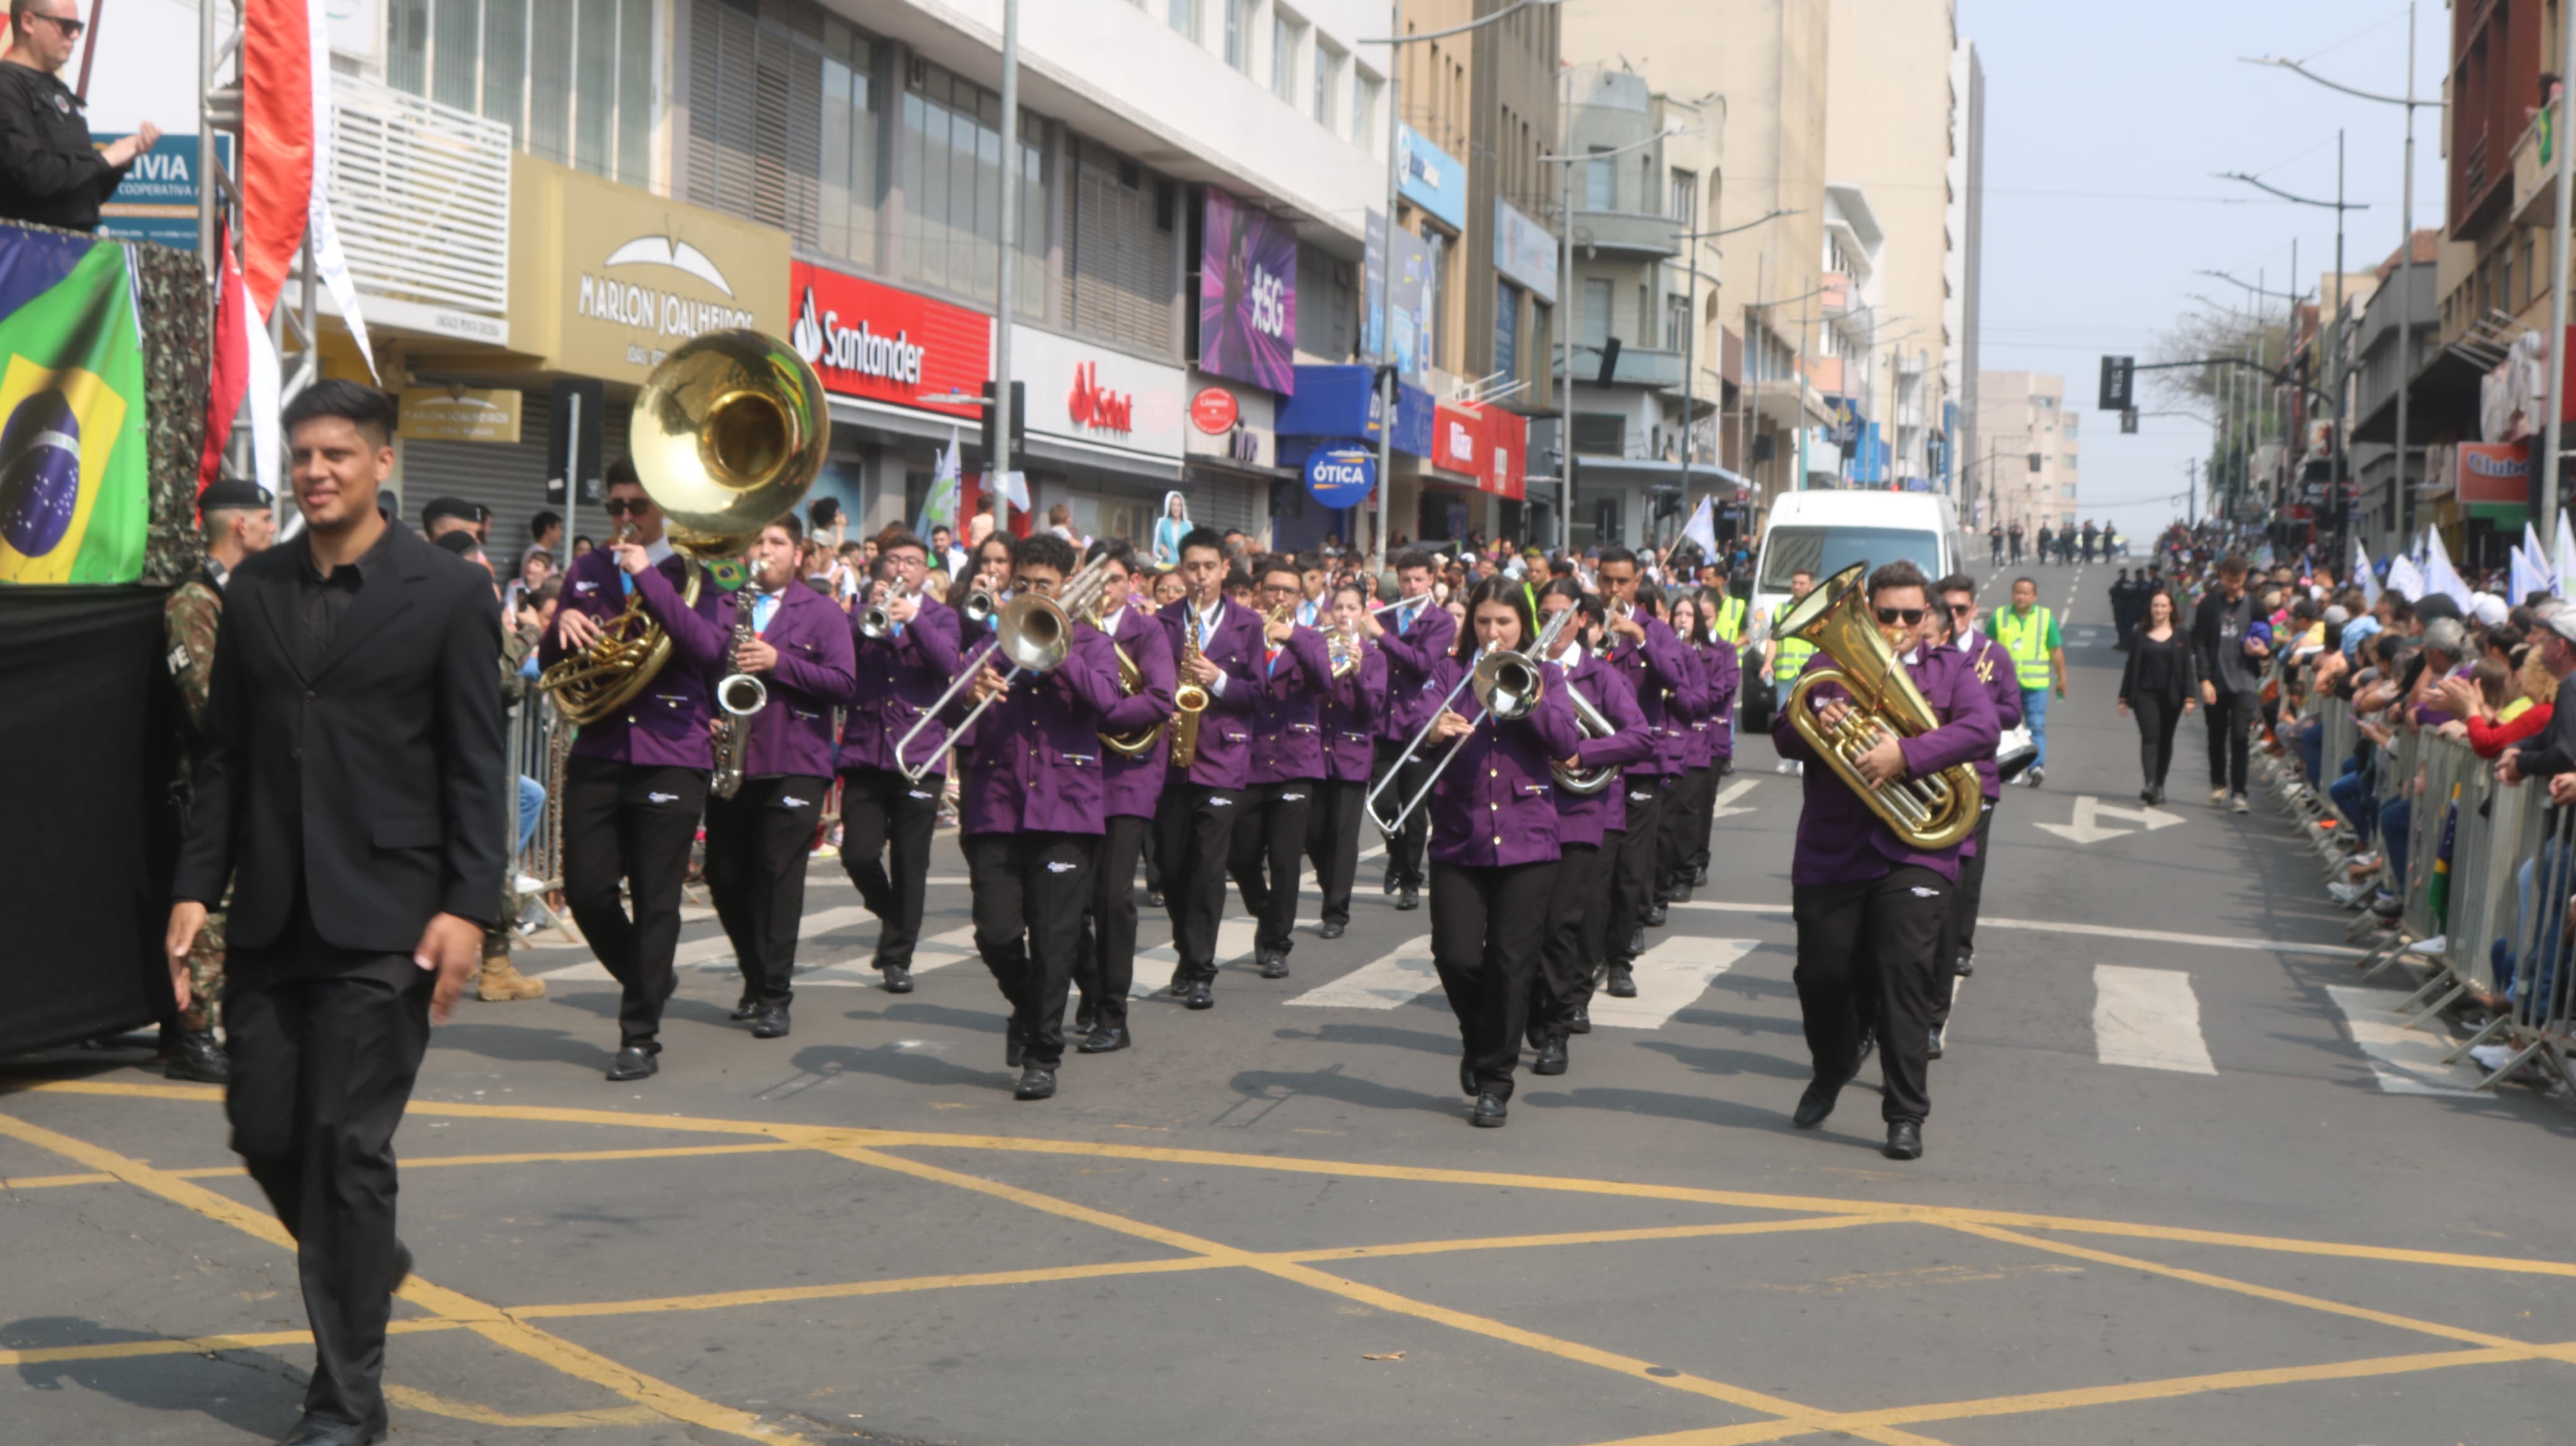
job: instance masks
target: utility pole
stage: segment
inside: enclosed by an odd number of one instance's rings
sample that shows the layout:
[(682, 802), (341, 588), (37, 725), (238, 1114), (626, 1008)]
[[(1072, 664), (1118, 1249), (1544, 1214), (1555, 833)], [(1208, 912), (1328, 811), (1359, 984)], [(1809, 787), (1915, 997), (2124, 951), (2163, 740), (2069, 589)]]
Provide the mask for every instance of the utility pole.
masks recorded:
[[(2412, 375), (2414, 247), (2413, 243), (2415, 146), (2416, 0), (2409, 0), (2406, 98), (2398, 322), (2394, 472), (2392, 484), (2398, 495), (2395, 511), (2401, 533), (2413, 530), (2416, 496), (2409, 480), (2409, 395)], [(2343, 555), (2348, 558), (2352, 549), (2346, 545)]]
[(2570, 14), (2563, 6), (2559, 15), (2563, 53), (2559, 113), (2552, 132), (2555, 177), (2554, 224), (2551, 240), (2552, 271), (2545, 451), (2539, 471), (2538, 534), (2543, 546), (2553, 546), (2558, 510), (2565, 388), (2568, 374), (2565, 343), (2570, 313), (2568, 285), (2571, 185), (2576, 183), (2576, 167), (2571, 167), (2570, 128), (2576, 126), (2576, 87), (2567, 80), (2576, 70), (2576, 24), (2569, 23)]
[(1011, 438), (1012, 434), (1010, 349), (1016, 288), (1019, 158), (1018, 125), (1018, 38), (1019, 0), (1004, 0), (1001, 87), (1003, 177), (999, 210), (1001, 236), (995, 327), (994, 450), (988, 464), (994, 536), (1007, 536), (1008, 490), (1005, 479), (1012, 468)]

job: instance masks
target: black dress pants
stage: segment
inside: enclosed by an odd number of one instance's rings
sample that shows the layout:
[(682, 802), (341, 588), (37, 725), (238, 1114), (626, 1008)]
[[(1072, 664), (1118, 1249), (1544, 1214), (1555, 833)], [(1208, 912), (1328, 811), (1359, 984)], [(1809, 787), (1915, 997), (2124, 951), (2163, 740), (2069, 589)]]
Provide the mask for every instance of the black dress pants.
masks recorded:
[(1256, 949), (1284, 953), (1291, 952), (1309, 815), (1319, 780), (1293, 779), (1253, 786), (1245, 791), (1232, 826), (1228, 868), (1256, 925)]
[(1472, 1068), (1480, 1093), (1510, 1098), (1559, 861), (1550, 860), (1507, 867), (1476, 867), (1432, 862), (1429, 885), (1433, 958), (1447, 998), (1459, 1024), (1465, 1057)]
[(1668, 899), (1690, 875), (1695, 854), (1706, 838), (1700, 799), (1714, 777), (1708, 768), (1692, 768), (1683, 773), (1678, 783), (1667, 792), (1661, 812), (1662, 836), (1658, 845), (1659, 899)]
[(1079, 941), (1083, 911), (1090, 898), (1090, 870), (1101, 836), (1053, 832), (979, 833), (963, 839), (971, 886), (974, 936), (978, 951), (1012, 1010), (1012, 1019), (1026, 1045), (1026, 1062), (1052, 1070), (1060, 1064), (1064, 1046), (1063, 1015)]
[(1628, 775), (1620, 784), (1626, 791), (1626, 828), (1620, 835), (1615, 861), (1609, 868), (1610, 908), (1607, 924), (1607, 963), (1623, 965), (1633, 962), (1635, 951), (1629, 947), (1642, 923), (1642, 916), (1656, 896), (1656, 861), (1660, 846), (1663, 781), (1648, 775)]
[(434, 977), (403, 955), (357, 955), (320, 942), (300, 908), (287, 938), (272, 950), (233, 952), (223, 1002), (232, 1072), (225, 1099), (233, 1146), (297, 1245), (299, 1279), (316, 1350), (304, 1405), (311, 1416), (349, 1423), (365, 1422), (384, 1410), (381, 1380), (395, 1264), (397, 1173), (393, 1141), (425, 1050)]
[(1945, 914), (1942, 936), (1935, 954), (1936, 976), (1931, 1004), (1931, 1022), (1935, 1028), (1945, 1026), (1949, 1019), (1961, 959), (1974, 955), (1974, 929), (1980, 904), (1995, 800), (1981, 800), (1981, 812), (1973, 837), (1973, 852), (1966, 853), (1958, 860), (1959, 876), (1950, 907)]
[(2259, 692), (2231, 692), (2221, 689), (2215, 705), (2207, 707), (2211, 788), (2226, 787), (2231, 794), (2247, 791), (2250, 731), (2258, 712)]
[[(665, 1002), (676, 989), (674, 958), (680, 927), (680, 895), (707, 795), (708, 771), (700, 768), (646, 767), (575, 755), (568, 761), (562, 815), (565, 898), (592, 951), (623, 989), (619, 1015), (621, 1045), (658, 1052), (657, 1031)], [(629, 901), (619, 899), (620, 880), (625, 883)]]
[[(2132, 695), (2129, 701), (2140, 732), (2140, 753), (2143, 787), (2158, 789), (2164, 786), (2172, 759), (2174, 739), (2182, 712), (2183, 699), (2179, 695), (2161, 696), (2141, 692)], [(2244, 751), (2241, 740), (2237, 751)]]
[(1234, 818), (1244, 799), (1243, 791), (1190, 783), (1184, 774), (1171, 774), (1158, 803), (1157, 831), (1166, 874), (1165, 896), (1177, 960), (1174, 983), (1216, 977), (1215, 951), (1224, 897)]
[(1889, 1123), (1928, 1118), (1928, 1043), (1934, 963), (1954, 886), (1929, 868), (1902, 866), (1879, 878), (1853, 883), (1793, 886), (1793, 915), (1797, 930), (1797, 962), (1793, 971), (1816, 1079), (1843, 1083), (1858, 1073), (1863, 1024), (1875, 1027), (1883, 1084), (1882, 1116)]
[(1138, 917), (1134, 891), (1138, 864), (1152, 829), (1149, 819), (1128, 815), (1109, 816), (1097, 849), (1075, 967), (1074, 982), (1102, 1025), (1126, 1026), (1128, 998), (1132, 988)]
[(1592, 995), (1594, 969), (1600, 958), (1596, 944), (1604, 931), (1608, 906), (1604, 884), (1605, 866), (1615, 856), (1603, 846), (1565, 843), (1551, 890), (1541, 946), (1540, 965), (1531, 990), (1531, 1018), (1544, 1036), (1561, 1041), (1568, 1037), (1573, 1009), (1588, 1003)]
[(793, 970), (805, 897), (808, 861), (822, 802), (830, 780), (817, 776), (771, 776), (746, 779), (733, 799), (708, 797), (706, 820), (706, 880), (718, 917), (733, 947), (748, 998), (778, 1006), (791, 1003)]
[[(935, 773), (915, 783), (896, 770), (861, 769), (844, 772), (842, 864), (863, 903), (880, 921), (873, 968), (911, 967), (922, 924), (930, 854), (944, 779)], [(879, 859), (890, 853), (890, 864)]]
[(1326, 780), (1316, 784), (1315, 798), (1308, 808), (1305, 851), (1314, 868), (1322, 898), (1321, 921), (1348, 925), (1359, 851), (1363, 805), (1369, 784), (1363, 781)]
[[(1427, 800), (1424, 807), (1414, 811), (1395, 835), (1389, 837), (1386, 856), (1389, 869), (1399, 887), (1409, 884), (1419, 888), (1425, 880), (1423, 865), (1429, 829), (1429, 808)], [(1422, 749), (1398, 771), (1397, 782), (1378, 798), (1378, 817), (1391, 817), (1419, 792), (1432, 770), (1433, 761), (1424, 758)], [(1411, 738), (1396, 740), (1379, 739), (1375, 746), (1376, 757), (1371, 786), (1384, 780)]]
[(1692, 833), (1693, 844), (1688, 861), (1689, 868), (1694, 874), (1711, 866), (1713, 855), (1713, 833), (1717, 794), (1722, 780), (1731, 768), (1731, 759), (1722, 756), (1714, 759), (1694, 798), (1694, 810), (1698, 818)]

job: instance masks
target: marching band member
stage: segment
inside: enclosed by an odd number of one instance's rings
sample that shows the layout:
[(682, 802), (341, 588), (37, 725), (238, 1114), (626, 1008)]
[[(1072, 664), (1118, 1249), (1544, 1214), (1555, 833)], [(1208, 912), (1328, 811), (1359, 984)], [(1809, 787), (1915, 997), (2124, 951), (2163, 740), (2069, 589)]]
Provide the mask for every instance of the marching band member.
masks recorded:
[[(1433, 559), (1424, 551), (1399, 552), (1394, 561), (1401, 601), (1383, 614), (1393, 622), (1381, 622), (1378, 611), (1364, 615), (1360, 629), (1382, 649), (1388, 663), (1388, 702), (1378, 736), (1375, 768), (1381, 779), (1430, 716), (1437, 693), (1425, 698), (1421, 689), (1438, 662), (1454, 650), (1458, 621), (1433, 599)], [(1387, 842), (1385, 892), (1397, 895), (1399, 911), (1417, 908), (1428, 819), (1417, 816)], [(1407, 799), (1416, 793), (1431, 767), (1417, 754), (1388, 795)]]
[(1355, 650), (1358, 662), (1347, 674), (1333, 678), (1317, 718), (1324, 744), (1326, 774), (1311, 805), (1305, 846), (1322, 894), (1320, 938), (1341, 938), (1347, 929), (1359, 851), (1364, 802), (1372, 774), (1377, 723), (1387, 707), (1388, 665), (1384, 651), (1361, 636), (1360, 622), (1367, 612), (1361, 589), (1347, 582), (1333, 592), (1327, 624)]
[(1660, 841), (1661, 798), (1669, 776), (1677, 774), (1677, 755), (1668, 756), (1663, 733), (1670, 701), (1686, 697), (1693, 678), (1679, 641), (1658, 615), (1661, 596), (1649, 586), (1641, 587), (1635, 554), (1622, 546), (1603, 549), (1599, 569), (1613, 644), (1610, 661), (1629, 679), (1641, 714), (1658, 741), (1656, 755), (1636, 761), (1626, 773), (1626, 825), (1612, 870), (1612, 909), (1607, 922), (1606, 992), (1615, 997), (1634, 997), (1632, 965), (1643, 946), (1642, 929), (1661, 926), (1666, 916), (1654, 899), (1656, 856)]
[[(1928, 1058), (1941, 1058), (1957, 979), (1971, 974), (1975, 929), (1988, 853), (1991, 821), (2002, 787), (1995, 755), (1992, 749), (1974, 760), (1983, 790), (1977, 830), (1961, 852), (1957, 885), (1936, 959), (1938, 974), (1933, 992)], [(1975, 583), (1966, 574), (1953, 574), (1937, 584), (1953, 645), (1970, 662), (1975, 678), (1986, 686), (1995, 707), (1999, 729), (2012, 729), (2021, 723), (2022, 701), (2016, 668), (2009, 650), (1979, 627)]]
[[(1707, 885), (1711, 860), (1716, 799), (1721, 781), (1732, 772), (1734, 741), (1732, 709), (1742, 683), (1737, 642), (1720, 633), (1703, 642), (1703, 717), (1697, 722), (1705, 728), (1709, 773), (1696, 799), (1699, 819), (1692, 832), (1693, 845), (1687, 882), (1694, 887)], [(1722, 594), (1703, 590), (1702, 615), (1724, 617), (1710, 606)]]
[[(1569, 1034), (1590, 1029), (1587, 1012), (1608, 911), (1608, 872), (1626, 807), (1624, 778), (1614, 778), (1606, 787), (1586, 795), (1560, 786), (1554, 790), (1561, 859), (1551, 892), (1527, 1034), (1536, 1053), (1531, 1072), (1544, 1076), (1562, 1075), (1567, 1068)], [(1570, 608), (1581, 607), (1583, 616), (1561, 634), (1551, 657), (1568, 684), (1614, 726), (1609, 738), (1584, 737), (1572, 755), (1573, 766), (1580, 772), (1622, 768), (1653, 753), (1654, 744), (1627, 679), (1597, 650), (1603, 613), (1599, 600), (1585, 596), (1579, 584), (1569, 578), (1550, 583), (1539, 595), (1541, 624)]]
[[(670, 638), (674, 656), (625, 708), (580, 729), (567, 763), (562, 805), (564, 893), (584, 938), (621, 987), (620, 1046), (606, 1078), (619, 1082), (645, 1078), (658, 1071), (658, 1030), (665, 1002), (675, 990), (680, 895), (705, 801), (712, 761), (707, 668), (722, 654), (728, 634), (715, 618), (720, 590), (702, 579), (694, 608), (681, 598), (693, 562), (675, 552), (663, 535), (663, 514), (642, 488), (631, 460), (621, 458), (607, 470), (605, 509), (628, 533), (574, 562), (540, 653), (543, 667), (588, 648), (634, 595)], [(620, 897), (621, 882), (632, 901), (632, 917)]]
[[(1080, 1053), (1104, 1053), (1126, 1048), (1130, 1041), (1127, 1004), (1132, 982), (1138, 916), (1134, 893), (1137, 869), (1166, 780), (1170, 745), (1167, 726), (1149, 750), (1132, 756), (1104, 746), (1101, 754), (1105, 819), (1074, 977), (1082, 996), (1076, 1019)], [(1167, 722), (1173, 710), (1174, 663), (1165, 630), (1136, 592), (1135, 549), (1122, 539), (1093, 542), (1087, 559), (1108, 559), (1097, 627), (1136, 665), (1140, 686), (1101, 717), (1100, 732), (1113, 736), (1128, 735)]]
[(904, 764), (925, 758), (945, 742), (945, 728), (934, 720), (899, 758), (894, 748), (946, 688), (964, 652), (959, 613), (921, 591), (928, 569), (926, 544), (909, 533), (887, 537), (879, 556), (892, 566), (894, 582), (872, 598), (892, 624), (886, 637), (865, 637), (866, 608), (854, 610), (847, 624), (854, 637), (855, 685), (849, 693), (837, 763), (842, 785), (842, 866), (863, 903), (880, 922), (873, 963), (890, 993), (909, 993), (915, 986), (910, 972), (924, 911), (926, 884), (947, 759), (916, 783), (903, 773)]
[[(1106, 805), (1098, 739), (1102, 719), (1122, 701), (1112, 640), (1099, 630), (1079, 622), (1069, 628), (1064, 662), (1047, 674), (1009, 682), (997, 659), (985, 661), (975, 685), (948, 708), (958, 718), (988, 698), (998, 699), (975, 727), (960, 797), (961, 841), (968, 865), (976, 946), (1011, 1009), (1006, 1061), (1024, 1069), (1014, 1094), (1023, 1101), (1051, 1098), (1064, 1045), (1063, 1016)], [(1023, 595), (1051, 597), (1076, 567), (1072, 543), (1050, 531), (1019, 540), (1013, 550), (1014, 578)]]
[(1235, 812), (1242, 804), (1249, 773), (1249, 716), (1262, 687), (1260, 671), (1265, 646), (1262, 616), (1219, 594), (1227, 577), (1223, 535), (1212, 529), (1197, 528), (1181, 539), (1181, 569), (1186, 595), (1157, 614), (1178, 664), (1176, 688), (1196, 684), (1208, 697), (1195, 729), (1194, 756), (1187, 769), (1173, 767), (1158, 805), (1157, 831), (1165, 867), (1166, 899), (1178, 962), (1171, 989), (1191, 1009), (1212, 1009), (1216, 944)]
[(1696, 592), (1681, 591), (1671, 600), (1669, 625), (1680, 642), (1689, 685), (1668, 702), (1664, 735), (1667, 762), (1674, 780), (1662, 803), (1657, 858), (1657, 909), (1689, 897), (1695, 845), (1692, 829), (1701, 822), (1698, 798), (1709, 777), (1706, 749), (1704, 706), (1709, 667), (1704, 650), (1708, 625)]
[(1275, 979), (1288, 976), (1308, 813), (1325, 773), (1324, 744), (1318, 721), (1319, 707), (1330, 683), (1330, 656), (1321, 632), (1293, 620), (1303, 581), (1292, 557), (1275, 553), (1255, 560), (1260, 606), (1266, 609), (1263, 653), (1253, 709), (1247, 787), (1233, 825), (1228, 867), (1256, 924), (1255, 951), (1262, 978)]
[[(1859, 1069), (1861, 1020), (1877, 1021), (1888, 1158), (1910, 1161), (1922, 1153), (1921, 1128), (1929, 1109), (1926, 1055), (1936, 958), (1957, 877), (1959, 848), (1921, 852), (1898, 837), (1831, 766), (1804, 770), (1804, 796), (1792, 866), (1793, 914), (1798, 934), (1795, 979), (1815, 1073), (1792, 1117), (1797, 1128), (1813, 1129), (1831, 1115), (1839, 1091)], [(1922, 643), (1929, 611), (1927, 582), (1915, 564), (1901, 559), (1878, 568), (1868, 579), (1866, 597), (1880, 632), (1942, 724), (1910, 738), (1887, 737), (1856, 761), (1858, 772), (1875, 787), (1919, 777), (1993, 753), (2000, 733), (1991, 696), (1964, 652)], [(1822, 763), (1784, 708), (1772, 727), (1782, 757)], [(1849, 711), (1849, 698), (1837, 688), (1818, 688), (1805, 700), (1828, 729)], [(1829, 661), (1821, 653), (1808, 664), (1809, 671)]]
[[(1466, 696), (1434, 714), (1431, 741), (1455, 749), (1426, 804), (1432, 815), (1429, 879), (1434, 962), (1463, 1038), (1459, 1085), (1475, 1099), (1471, 1119), (1480, 1128), (1504, 1125), (1561, 852), (1551, 762), (1575, 756), (1582, 741), (1558, 666), (1531, 657), (1542, 678), (1541, 697), (1524, 717), (1507, 721), (1493, 718)], [(1452, 656), (1437, 663), (1423, 687), (1434, 704), (1492, 653), (1530, 649), (1537, 634), (1530, 592), (1520, 582), (1497, 575), (1477, 584), (1467, 599), (1471, 633), (1461, 637)]]
[(829, 598), (797, 583), (802, 527), (792, 512), (763, 527), (752, 550), (753, 578), (727, 600), (729, 614), (750, 610), (752, 634), (709, 668), (710, 683), (735, 670), (761, 679), (768, 692), (763, 708), (734, 725), (746, 728), (740, 790), (731, 798), (709, 796), (706, 819), (706, 878), (710, 895), (744, 977), (743, 1016), (759, 1039), (788, 1035), (792, 974), (805, 897), (808, 860), (833, 769), (832, 709), (855, 689), (852, 635), (847, 619)]

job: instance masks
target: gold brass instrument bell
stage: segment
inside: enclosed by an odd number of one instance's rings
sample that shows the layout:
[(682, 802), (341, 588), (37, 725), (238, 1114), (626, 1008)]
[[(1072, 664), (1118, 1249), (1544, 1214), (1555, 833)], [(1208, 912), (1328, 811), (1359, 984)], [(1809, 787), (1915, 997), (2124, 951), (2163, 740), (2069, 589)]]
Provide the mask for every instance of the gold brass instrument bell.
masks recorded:
[[(1833, 665), (1802, 673), (1785, 703), (1794, 729), (1904, 842), (1927, 853), (1951, 848), (1975, 831), (1981, 808), (1981, 785), (1973, 766), (1962, 763), (1930, 775), (1873, 788), (1860, 775), (1855, 761), (1888, 736), (1913, 737), (1932, 731), (1941, 723), (1867, 612), (1865, 563), (1853, 565), (1824, 580), (1780, 620), (1776, 633), (1814, 643)], [(1851, 710), (1829, 730), (1806, 701), (1814, 689), (1830, 681), (1849, 693)]]

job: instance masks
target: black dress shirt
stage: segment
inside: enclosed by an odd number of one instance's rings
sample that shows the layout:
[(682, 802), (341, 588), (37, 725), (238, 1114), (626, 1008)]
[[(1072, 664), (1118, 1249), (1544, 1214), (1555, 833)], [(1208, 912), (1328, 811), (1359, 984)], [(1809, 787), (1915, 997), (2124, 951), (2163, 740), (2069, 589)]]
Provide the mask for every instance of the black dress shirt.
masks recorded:
[(0, 217), (86, 232), (97, 229), (101, 204), (114, 192), (127, 170), (109, 164), (92, 143), (83, 102), (54, 75), (23, 65), (0, 61)]
[(392, 546), (390, 527), (354, 561), (338, 565), (326, 578), (313, 558), (307, 533), (299, 569), (300, 661), (307, 675), (318, 672), (331, 647), (339, 625), (370, 577), (380, 575)]

